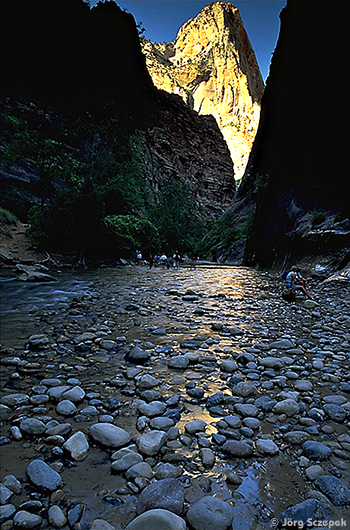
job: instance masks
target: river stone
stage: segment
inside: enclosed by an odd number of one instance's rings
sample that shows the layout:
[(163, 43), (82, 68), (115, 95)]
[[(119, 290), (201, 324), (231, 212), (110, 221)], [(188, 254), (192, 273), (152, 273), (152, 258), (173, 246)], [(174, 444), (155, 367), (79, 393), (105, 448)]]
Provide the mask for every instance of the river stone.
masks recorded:
[(231, 391), (233, 395), (237, 395), (243, 397), (254, 396), (258, 394), (258, 391), (256, 387), (252, 382), (248, 381), (241, 381), (231, 387)]
[(224, 360), (220, 365), (220, 370), (224, 372), (231, 373), (232, 373), (238, 369), (238, 367), (235, 361), (228, 360)]
[(48, 392), (49, 398), (55, 401), (56, 401), (60, 400), (64, 392), (65, 392), (71, 388), (67, 385), (60, 385), (50, 388), (49, 388)]
[(299, 413), (299, 404), (293, 399), (288, 398), (284, 400), (276, 403), (273, 408), (272, 411), (276, 414), (285, 414), (288, 416), (292, 416), (298, 413)]
[(184, 520), (177, 515), (167, 510), (161, 509), (154, 509), (146, 512), (140, 515), (133, 520), (125, 529), (126, 530), (186, 530), (186, 524)]
[(307, 520), (310, 519), (318, 522), (325, 521), (329, 521), (329, 516), (322, 502), (316, 499), (312, 498), (313, 499), (308, 499), (298, 504), (288, 508), (277, 516), (278, 519), (281, 524), (286, 520), (299, 521), (303, 521), (305, 528), (307, 525)]
[(2, 481), (3, 485), (16, 494), (20, 494), (22, 491), (22, 485), (17, 479), (14, 475), (6, 475), (3, 479)]
[(291, 431), (284, 434), (283, 437), (287, 442), (293, 445), (301, 444), (310, 439), (310, 434), (304, 431)]
[(130, 452), (125, 454), (120, 458), (119, 458), (112, 463), (111, 468), (114, 472), (126, 471), (132, 466), (143, 461), (143, 457), (138, 453), (134, 452)]
[(214, 464), (215, 460), (215, 456), (213, 452), (210, 448), (203, 448), (200, 450), (200, 454), (202, 462), (205, 467), (212, 467)]
[(259, 360), (259, 364), (264, 367), (266, 368), (279, 369), (283, 367), (284, 366), (284, 362), (279, 358), (269, 356)]
[(133, 465), (126, 470), (125, 476), (128, 481), (133, 480), (139, 477), (143, 477), (148, 479), (152, 479), (153, 477), (153, 472), (151, 466), (146, 462), (140, 462)]
[(154, 430), (149, 432), (148, 432), (141, 436), (136, 440), (136, 444), (140, 452), (148, 456), (152, 456), (156, 454), (164, 444), (167, 439), (167, 434), (163, 431)]
[(254, 451), (253, 446), (243, 441), (233, 440), (228, 440), (223, 444), (222, 449), (223, 451), (231, 456), (244, 458), (252, 455)]
[(236, 412), (244, 417), (256, 417), (258, 414), (258, 409), (253, 404), (249, 404), (237, 403), (234, 407)]
[(153, 483), (146, 487), (141, 493), (138, 499), (136, 510), (138, 515), (149, 510), (159, 508), (168, 510), (173, 513), (178, 514), (182, 513), (184, 505), (184, 486), (178, 479), (170, 478), (166, 478)]
[(19, 510), (15, 515), (13, 519), (13, 520), (15, 527), (29, 529), (35, 528), (39, 527), (42, 523), (42, 517), (38, 515), (28, 512), (24, 510)]
[(279, 350), (280, 349), (284, 350), (293, 348), (294, 346), (294, 344), (288, 339), (280, 339), (269, 344), (269, 346), (271, 349), (275, 349)]
[(114, 525), (117, 524), (117, 526), (113, 526), (106, 521), (102, 519), (95, 519), (91, 524), (89, 528), (89, 530), (117, 530), (121, 528), (118, 522), (114, 523)]
[(190, 422), (185, 425), (185, 431), (189, 434), (195, 434), (198, 432), (204, 432), (206, 427), (206, 423), (205, 421), (196, 419)]
[(7, 487), (4, 484), (0, 483), (0, 504), (3, 505), (8, 503), (13, 495), (14, 495), (14, 492), (12, 491)]
[(312, 460), (325, 460), (331, 455), (332, 451), (329, 447), (325, 445), (320, 442), (311, 440), (304, 442), (302, 446), (304, 455), (308, 458)]
[(151, 354), (148, 352), (144, 350), (139, 347), (135, 347), (125, 354), (124, 359), (129, 362), (137, 364), (144, 364), (151, 358)]
[(327, 404), (323, 405), (323, 408), (327, 415), (334, 421), (340, 423), (344, 421), (346, 417), (346, 412), (343, 407), (339, 405), (329, 403), (331, 404)]
[(343, 506), (350, 503), (350, 489), (342, 482), (337, 478), (331, 475), (322, 475), (317, 478), (314, 483), (321, 492), (331, 501), (334, 506)]
[(165, 463), (161, 462), (155, 466), (154, 469), (155, 474), (155, 478), (159, 480), (167, 478), (176, 478), (180, 477), (183, 473), (181, 466), (176, 466), (170, 463)]
[(325, 472), (323, 468), (321, 466), (317, 465), (313, 465), (308, 467), (305, 469), (305, 474), (308, 479), (312, 481), (313, 481), (319, 477), (320, 476), (325, 474)]
[(177, 369), (181, 370), (185, 370), (188, 367), (189, 363), (189, 359), (187, 355), (176, 355), (178, 356), (171, 357), (171, 358), (168, 362), (168, 367)]
[(46, 427), (44, 423), (41, 421), (35, 418), (26, 418), (21, 421), (20, 426), (20, 430), (25, 433), (31, 435), (38, 435), (42, 434), (46, 431)]
[(96, 334), (92, 332), (85, 332), (75, 337), (74, 342), (77, 344), (88, 341), (92, 341), (96, 339)]
[(46, 492), (50, 492), (54, 491), (60, 487), (62, 483), (62, 480), (59, 474), (55, 471), (43, 461), (36, 459), (29, 464), (27, 468), (27, 473), (28, 477), (32, 483), (40, 489)]
[(144, 403), (139, 406), (139, 411), (144, 415), (150, 418), (162, 415), (166, 409), (166, 405), (163, 402), (159, 401), (153, 401), (150, 403)]
[(88, 442), (84, 433), (80, 431), (78, 431), (71, 436), (63, 445), (63, 448), (68, 451), (73, 459), (77, 461), (82, 461), (86, 456), (89, 450), (89, 446)]
[(49, 507), (48, 514), (48, 520), (50, 524), (57, 528), (61, 527), (65, 525), (67, 521), (67, 519), (64, 513), (60, 507), (56, 505)]
[(125, 445), (130, 442), (131, 438), (128, 432), (121, 428), (112, 424), (108, 423), (99, 423), (91, 426), (90, 429), (90, 433), (94, 440), (100, 443), (105, 446), (113, 448), (118, 448)]
[(300, 392), (305, 392), (310, 391), (313, 389), (313, 385), (311, 381), (307, 380), (299, 380), (295, 382), (294, 386), (295, 390), (299, 391)]
[(62, 415), (65, 416), (70, 416), (76, 413), (77, 409), (74, 403), (67, 399), (60, 401), (56, 407), (56, 409), (57, 413)]
[(267, 439), (257, 439), (255, 443), (258, 451), (263, 454), (270, 455), (274, 455), (278, 453), (279, 449), (277, 445), (271, 440)]
[(8, 520), (12, 518), (16, 511), (16, 507), (12, 504), (6, 504), (0, 506), (0, 525), (1, 525)]
[(150, 428), (156, 430), (168, 431), (169, 429), (175, 425), (175, 422), (170, 418), (163, 416), (159, 416), (161, 417), (156, 417), (151, 419), (150, 424)]
[(23, 405), (28, 403), (29, 401), (29, 396), (26, 394), (21, 393), (17, 393), (15, 394), (11, 394), (3, 396), (0, 401), (3, 404), (11, 408)]
[(226, 530), (232, 523), (234, 515), (234, 511), (232, 506), (218, 498), (209, 496), (205, 496), (198, 500), (194, 505), (190, 507), (187, 513), (187, 520), (195, 530)]
[(137, 381), (137, 385), (141, 390), (145, 390), (153, 388), (157, 386), (161, 383), (161, 380), (160, 380), (149, 374), (145, 374), (140, 377)]
[(49, 344), (49, 338), (44, 334), (36, 334), (29, 337), (28, 342), (29, 348), (33, 350), (47, 348)]
[(83, 400), (85, 396), (85, 392), (79, 385), (75, 386), (69, 390), (68, 390), (62, 394), (62, 398), (65, 399), (69, 400), (74, 403), (79, 403)]

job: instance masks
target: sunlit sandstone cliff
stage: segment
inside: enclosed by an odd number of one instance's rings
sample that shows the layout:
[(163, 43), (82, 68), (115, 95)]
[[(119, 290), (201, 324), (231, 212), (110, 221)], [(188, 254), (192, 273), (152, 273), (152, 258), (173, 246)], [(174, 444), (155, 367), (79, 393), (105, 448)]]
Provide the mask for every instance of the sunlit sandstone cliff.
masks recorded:
[(260, 114), (260, 103), (264, 87), (257, 61), (237, 8), (229, 2), (216, 2), (207, 6), (194, 18), (186, 22), (180, 29), (174, 43), (153, 43), (142, 38), (142, 48), (146, 58), (146, 63), (155, 86), (169, 92), (179, 94), (190, 107), (202, 114), (210, 114), (215, 117), (229, 148), (235, 169), (235, 176), (238, 180), (243, 175), (257, 128)]

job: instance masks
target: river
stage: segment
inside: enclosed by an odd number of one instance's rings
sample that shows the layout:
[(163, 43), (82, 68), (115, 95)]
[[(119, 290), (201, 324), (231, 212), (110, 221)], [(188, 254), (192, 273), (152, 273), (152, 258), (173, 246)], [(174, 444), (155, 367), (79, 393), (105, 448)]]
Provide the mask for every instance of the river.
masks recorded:
[[(123, 405), (112, 420), (136, 440), (148, 427), (137, 422), (141, 400), (169, 403), (178, 398), (177, 437), (168, 441), (157, 456), (146, 459), (154, 470), (163, 460), (180, 467), (186, 494), (182, 514), (205, 493), (230, 503), (234, 513), (234, 530), (270, 529), (271, 518), (308, 498), (311, 483), (304, 471), (313, 463), (300, 465), (301, 444), (289, 443), (285, 433), (297, 431), (303, 440), (312, 439), (339, 446), (331, 461), (322, 464), (325, 472), (335, 468), (346, 483), (350, 475), (346, 457), (350, 452), (345, 437), (350, 417), (347, 389), (350, 350), (348, 325), (349, 303), (344, 285), (311, 285), (323, 302), (307, 305), (301, 297), (291, 305), (280, 298), (281, 280), (276, 275), (247, 268), (203, 265), (195, 269), (165, 270), (145, 267), (55, 272), (57, 282), (32, 284), (17, 281), (9, 275), (1, 278), (2, 395), (25, 391), (34, 402), (13, 412), (10, 422), (3, 416), (3, 432), (8, 436), (9, 425), (20, 425), (22, 415), (39, 418), (43, 421), (71, 422), (74, 431), (81, 430), (88, 438), (90, 426), (106, 413), (104, 401), (114, 395)], [(29, 461), (37, 455), (51, 463), (63, 476), (65, 499), (60, 505), (65, 512), (78, 504), (86, 506), (80, 528), (87, 530), (93, 518), (99, 517), (124, 527), (134, 518), (138, 495), (137, 486), (126, 482), (123, 474), (110, 474), (110, 451), (102, 449), (91, 442), (88, 456), (81, 462), (73, 462), (65, 455), (53, 458), (45, 436), (33, 437), (24, 435), (22, 439), (5, 443), (1, 448), (5, 464), (1, 476), (12, 473), (25, 482), (25, 470)], [(75, 380), (87, 393), (74, 415), (62, 419), (54, 404), (42, 397), (43, 407), (35, 407), (33, 396), (48, 394), (41, 384), (44, 379), (58, 377), (62, 382)], [(323, 407), (322, 395), (337, 394), (345, 415), (341, 422), (324, 416), (322, 422), (316, 422), (308, 412), (314, 406)], [(129, 371), (136, 366), (124, 360), (125, 353), (135, 345), (150, 352), (150, 360), (132, 377)], [(232, 438), (255, 449), (250, 457), (233, 457), (221, 450), (223, 442)], [(272, 409), (275, 402), (292, 397), (299, 403), (299, 412), (276, 414)], [(138, 389), (138, 377), (144, 373), (152, 375), (161, 381), (152, 394)], [(26, 348), (32, 334), (45, 334), (50, 344), (42, 349)], [(205, 432), (187, 435), (186, 424), (199, 419), (205, 423)], [(189, 360), (188, 367), (171, 368), (168, 362), (184, 354)], [(220, 394), (224, 396), (218, 409), (206, 406), (207, 399)], [(215, 461), (202, 463), (202, 448), (209, 448)], [(276, 448), (256, 450), (262, 440), (270, 440)], [(264, 395), (273, 405), (261, 407), (256, 399)], [(97, 417), (81, 410), (88, 405), (96, 409)], [(237, 426), (229, 428), (229, 416), (237, 420)], [(246, 384), (243, 391), (234, 385), (240, 381)], [(26, 499), (24, 492), (18, 498), (18, 505)], [(345, 508), (338, 508), (339, 514), (349, 515)], [(91, 337), (79, 340), (83, 333), (90, 333)], [(330, 506), (329, 512), (333, 517), (337, 510)], [(191, 393), (190, 389), (200, 389), (199, 394)], [(44, 508), (50, 502), (41, 498)], [(299, 380), (306, 383), (297, 390)], [(249, 413), (243, 408), (250, 405)]]

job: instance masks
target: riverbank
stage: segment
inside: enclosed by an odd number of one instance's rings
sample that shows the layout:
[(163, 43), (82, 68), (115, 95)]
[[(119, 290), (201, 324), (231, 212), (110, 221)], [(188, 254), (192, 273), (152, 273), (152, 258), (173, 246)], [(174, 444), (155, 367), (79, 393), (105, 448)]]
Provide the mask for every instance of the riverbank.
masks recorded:
[(1, 437), (2, 529), (15, 527), (106, 529), (177, 528), (202, 530), (205, 520), (212, 530), (250, 530), (271, 528), (275, 519), (316, 520), (350, 521), (350, 430), (350, 307), (347, 282), (311, 282), (310, 290), (317, 294), (317, 303), (299, 298), (296, 303), (288, 304), (280, 298), (281, 282), (276, 275), (243, 268), (200, 268), (196, 269), (166, 270), (132, 267), (75, 273), (60, 272), (54, 285), (20, 285), (16, 295), (8, 282), (7, 294), (14, 304), (7, 308), (20, 326), (21, 310), (26, 332), (15, 338), (6, 330), (1, 352)]

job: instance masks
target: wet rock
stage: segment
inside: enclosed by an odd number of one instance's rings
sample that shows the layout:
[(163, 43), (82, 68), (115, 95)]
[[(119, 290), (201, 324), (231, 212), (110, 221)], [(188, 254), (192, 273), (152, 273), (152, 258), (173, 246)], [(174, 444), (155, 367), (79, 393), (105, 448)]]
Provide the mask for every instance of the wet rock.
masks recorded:
[(277, 517), (280, 523), (283, 524), (287, 520), (298, 521), (302, 521), (306, 527), (308, 519), (316, 522), (329, 521), (329, 516), (322, 502), (316, 499), (309, 499), (299, 504), (293, 506), (280, 513)]
[(143, 350), (139, 347), (135, 347), (125, 354), (124, 359), (129, 362), (136, 364), (145, 364), (151, 358), (151, 354), (145, 350)]
[(62, 394), (62, 398), (65, 400), (69, 400), (74, 403), (74, 404), (79, 403), (84, 399), (85, 395), (85, 391), (79, 386), (74, 386), (72, 389), (68, 390)]
[(159, 385), (161, 381), (158, 379), (149, 374), (146, 374), (137, 379), (137, 385), (141, 390), (145, 390), (153, 388)]
[(74, 415), (77, 411), (77, 409), (74, 403), (67, 399), (60, 401), (56, 407), (56, 409), (57, 413), (62, 415), (65, 416), (70, 416)]
[(319, 490), (331, 501), (334, 506), (343, 506), (350, 503), (350, 489), (341, 481), (337, 478), (331, 475), (322, 475), (317, 478), (314, 483)]
[(168, 431), (170, 428), (174, 426), (174, 421), (170, 418), (162, 416), (160, 417), (156, 417), (151, 419), (150, 424), (149, 424), (151, 429), (156, 430)]
[(48, 492), (54, 491), (58, 489), (62, 484), (62, 480), (59, 474), (55, 471), (42, 460), (34, 460), (27, 466), (27, 474), (30, 481), (38, 488), (43, 491)]
[(8, 520), (12, 518), (16, 511), (16, 507), (12, 504), (6, 504), (0, 506), (0, 522), (1, 526), (4, 523)]
[(248, 381), (247, 382), (243, 381), (242, 382), (238, 382), (237, 384), (231, 386), (231, 390), (233, 395), (235, 395), (245, 397), (254, 396), (258, 394), (258, 391), (256, 387), (252, 382)]
[(285, 414), (288, 416), (292, 416), (298, 413), (299, 413), (299, 404), (293, 399), (288, 399), (278, 402), (274, 406), (272, 410), (275, 414)]
[(50, 524), (57, 528), (61, 527), (65, 525), (67, 521), (67, 519), (61, 508), (59, 506), (55, 505), (56, 506), (51, 506), (48, 511), (48, 520)]
[(28, 341), (28, 345), (30, 349), (34, 350), (38, 350), (47, 348), (49, 345), (49, 338), (44, 334), (37, 334), (29, 337)]
[(125, 474), (126, 479), (130, 481), (130, 480), (134, 480), (140, 477), (142, 477), (148, 479), (152, 479), (153, 475), (153, 472), (151, 466), (146, 462), (140, 462), (135, 464), (128, 468)]
[(267, 439), (257, 439), (255, 443), (258, 451), (263, 454), (270, 455), (274, 455), (278, 453), (279, 449), (277, 445), (271, 440)]
[(331, 455), (332, 451), (329, 447), (325, 445), (320, 442), (311, 440), (304, 442), (302, 447), (304, 455), (308, 458), (312, 460), (326, 460)]
[(140, 452), (148, 456), (152, 456), (158, 453), (161, 447), (163, 446), (167, 439), (166, 432), (162, 431), (153, 430), (143, 435), (136, 440), (136, 444)]
[(14, 475), (6, 475), (3, 479), (2, 483), (5, 486), (11, 491), (16, 494), (20, 494), (22, 491), (22, 485), (17, 479)]
[(14, 525), (19, 528), (21, 528), (30, 529), (39, 527), (42, 523), (42, 517), (38, 515), (28, 512), (24, 510), (19, 510), (15, 515), (13, 519)]
[(166, 406), (163, 402), (159, 401), (151, 401), (153, 402), (146, 404), (148, 403), (141, 404), (139, 407), (139, 411), (146, 416), (150, 418), (154, 418), (153, 417), (162, 415), (165, 410), (166, 410)]
[(184, 486), (178, 479), (170, 478), (163, 479), (149, 485), (142, 491), (138, 499), (137, 506), (137, 514), (143, 513), (149, 510), (159, 508), (169, 510), (169, 511), (178, 515), (182, 513), (184, 505)]
[(14, 492), (12, 491), (3, 484), (0, 483), (0, 505), (7, 504), (13, 496), (14, 494)]
[(325, 472), (321, 466), (317, 465), (313, 465), (308, 467), (305, 469), (305, 474), (308, 479), (312, 481), (313, 481), (320, 476), (325, 474)]
[(171, 358), (168, 362), (168, 367), (180, 370), (184, 370), (188, 367), (189, 363), (189, 359), (187, 355), (179, 355), (177, 356), (171, 357)]
[(75, 525), (80, 521), (83, 515), (85, 508), (84, 504), (82, 503), (78, 503), (68, 510), (68, 520), (69, 526), (73, 529), (75, 529)]
[(0, 401), (3, 404), (11, 408), (20, 406), (28, 403), (29, 401), (29, 397), (27, 394), (19, 393), (14, 393), (16, 394), (11, 394), (3, 396)]
[(294, 445), (301, 444), (302, 444), (310, 439), (310, 434), (304, 431), (291, 431), (284, 434), (283, 433), (283, 438), (289, 443)]
[(161, 509), (154, 509), (146, 512), (140, 515), (133, 520), (125, 529), (126, 530), (186, 530), (186, 524), (184, 520), (177, 515), (167, 510)]
[(26, 418), (21, 421), (20, 426), (20, 430), (25, 433), (29, 435), (38, 435), (42, 434), (46, 431), (46, 427), (44, 423), (41, 421), (35, 418)]
[(209, 496), (205, 496), (198, 500), (194, 505), (190, 507), (187, 513), (187, 520), (195, 530), (226, 530), (231, 524), (233, 520), (233, 514), (234, 514), (232, 506), (218, 498)]
[(208, 467), (211, 468), (214, 464), (215, 460), (215, 456), (213, 452), (210, 448), (203, 448), (200, 450), (200, 454), (202, 462), (204, 466), (204, 467)]
[(243, 441), (235, 440), (228, 440), (222, 445), (222, 450), (230, 456), (243, 458), (251, 456), (253, 454), (254, 450), (253, 446)]
[(345, 420), (346, 416), (346, 412), (342, 406), (335, 404), (325, 404), (323, 407), (327, 415), (331, 420), (336, 422), (341, 423)]
[(183, 472), (181, 467), (180, 466), (176, 466), (170, 463), (162, 463), (162, 462), (158, 464), (154, 467), (155, 477), (159, 480), (167, 478), (177, 478), (181, 476)]
[(202, 420), (193, 420), (185, 425), (185, 431), (189, 434), (196, 434), (196, 433), (205, 431), (206, 426), (206, 422)]
[(90, 433), (94, 440), (105, 446), (112, 448), (118, 448), (123, 446), (130, 442), (131, 438), (130, 434), (128, 432), (121, 428), (109, 423), (100, 423), (90, 426)]
[(258, 415), (258, 410), (253, 404), (239, 403), (234, 406), (236, 412), (242, 416), (245, 417), (254, 417)]
[[(143, 461), (143, 457), (138, 453), (134, 452), (129, 452), (117, 459), (112, 462), (111, 469), (116, 472), (120, 472), (128, 470), (128, 469), (134, 465)], [(113, 459), (113, 454), (112, 457)]]
[(88, 442), (84, 433), (80, 431), (78, 431), (71, 436), (63, 445), (63, 448), (70, 453), (72, 459), (78, 461), (82, 461), (86, 456), (89, 450), (89, 446)]
[(116, 522), (117, 526), (113, 526), (106, 521), (102, 519), (95, 519), (91, 524), (89, 530), (118, 530), (122, 527)]

